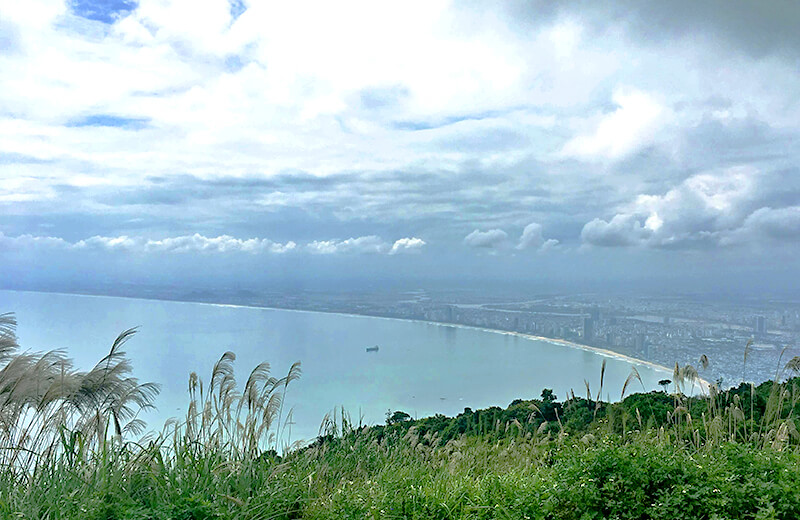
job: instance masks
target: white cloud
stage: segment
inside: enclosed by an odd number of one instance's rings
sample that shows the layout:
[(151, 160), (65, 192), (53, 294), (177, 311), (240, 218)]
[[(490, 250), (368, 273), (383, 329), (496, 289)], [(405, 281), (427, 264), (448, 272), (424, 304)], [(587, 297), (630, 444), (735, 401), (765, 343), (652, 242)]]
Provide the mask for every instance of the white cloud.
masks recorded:
[(198, 234), (154, 240), (141, 237), (120, 236), (116, 237), (96, 236), (72, 243), (56, 237), (39, 237), (28, 235), (13, 237), (6, 236), (0, 233), (0, 243), (7, 249), (19, 250), (34, 247), (57, 248), (69, 250), (88, 250), (121, 251), (132, 253), (149, 253), (153, 252), (176, 253), (266, 253), (283, 254), (294, 250), (297, 246), (295, 242), (277, 243), (267, 239), (252, 238), (243, 240), (226, 235), (215, 237), (208, 237)]
[(504, 244), (508, 236), (506, 232), (500, 229), (494, 229), (483, 231), (476, 229), (464, 238), (464, 244), (470, 247), (479, 248), (497, 248)]
[(529, 249), (536, 249), (540, 251), (545, 251), (555, 248), (559, 243), (559, 241), (555, 239), (545, 239), (543, 235), (543, 229), (540, 224), (533, 222), (525, 227), (517, 245), (516, 249), (520, 250)]
[(142, 238), (132, 238), (124, 235), (117, 237), (94, 236), (77, 242), (71, 246), (76, 249), (101, 249), (113, 251), (145, 252), (148, 241)]
[(60, 16), (64, 15), (67, 11), (67, 7), (64, 1), (30, 0), (24, 2), (20, 2), (13, 0), (4, 0), (0, 2), (0, 10), (4, 17), (24, 28), (30, 30), (35, 29), (40, 30), (46, 28), (56, 20)]
[(229, 0), (204, 0), (200, 5), (192, 0), (139, 0), (137, 8), (117, 28), (127, 37), (143, 42), (157, 41), (183, 45), (193, 50), (214, 54), (223, 54), (238, 50), (236, 29), (231, 28), (231, 16)]
[(539, 252), (544, 252), (549, 251), (558, 247), (560, 242), (556, 239), (547, 239), (539, 248)]
[(396, 240), (392, 246), (388, 254), (395, 254), (415, 252), (419, 252), (426, 244), (425, 240), (415, 237), (408, 237)]
[(213, 238), (207, 238), (198, 234), (154, 241), (150, 239), (145, 245), (145, 250), (149, 251), (180, 252), (216, 252), (220, 253), (235, 252), (256, 253), (265, 252), (282, 254), (293, 250), (297, 245), (293, 242), (288, 242), (284, 244), (276, 243), (266, 239), (254, 238), (243, 240), (224, 235)]
[(652, 231), (643, 228), (641, 222), (634, 215), (626, 214), (617, 214), (609, 221), (596, 218), (586, 224), (581, 231), (581, 238), (585, 244), (604, 247), (625, 246), (635, 245), (645, 241), (652, 235)]
[(614, 111), (603, 115), (594, 125), (594, 129), (567, 142), (562, 149), (562, 155), (584, 158), (600, 158), (617, 159), (628, 155), (653, 141), (659, 128), (665, 123), (669, 116), (669, 111), (651, 95), (641, 91), (617, 89), (611, 98), (616, 106)]
[[(239, 239), (228, 235), (208, 237), (198, 234), (158, 239), (151, 239), (123, 235), (117, 237), (95, 236), (72, 243), (57, 237), (22, 235), (15, 237), (7, 236), (0, 232), (0, 248), (4, 250), (21, 250), (31, 248), (58, 248), (66, 250), (83, 250), (118, 251), (132, 253), (206, 253), (211, 254), (242, 253), (257, 254), (262, 253), (283, 254), (301, 249), (295, 241), (280, 243), (262, 238)], [(374, 235), (340, 240), (313, 241), (303, 246), (306, 251), (317, 254), (366, 253), (393, 255), (419, 252), (427, 243), (418, 237), (405, 237), (390, 243)]]
[(399, 239), (392, 243), (387, 242), (375, 235), (372, 235), (342, 240), (332, 239), (333, 240), (314, 241), (306, 245), (306, 249), (315, 254), (369, 253), (374, 254), (389, 254), (391, 255), (403, 253), (416, 252), (426, 245), (425, 241), (419, 238), (413, 237), (408, 237)]
[(33, 248), (56, 249), (65, 249), (71, 247), (70, 243), (58, 237), (42, 236), (35, 236), (28, 234), (21, 235), (14, 237), (8, 236), (0, 232), (0, 249), (5, 250), (15, 250)]
[(627, 246), (641, 246), (659, 248), (697, 248), (761, 242), (772, 240), (792, 241), (800, 235), (800, 211), (796, 205), (779, 208), (759, 207), (764, 189), (764, 176), (754, 168), (738, 167), (716, 172), (695, 174), (662, 195), (640, 195), (609, 220), (596, 218), (584, 225), (581, 235), (584, 244), (604, 247)]
[[(166, 176), (179, 172), (208, 177), (262, 172), (267, 176), (291, 167), (323, 175), (344, 170), (382, 170), (400, 168), (423, 161), (445, 166), (458, 163), (472, 155), (486, 161), (503, 159), (465, 148), (456, 151), (432, 146), (429, 136), (394, 128), (395, 121), (433, 122), (540, 103), (568, 106), (591, 91), (593, 83), (606, 77), (611, 60), (595, 54), (590, 64), (576, 71), (571, 62), (584, 54), (577, 26), (548, 28), (530, 38), (516, 38), (499, 17), (483, 17), (443, 0), (410, 2), (401, 11), (387, 4), (359, 1), (340, 4), (254, 2), (234, 22), (227, 0), (192, 1), (140, 0), (134, 10), (109, 26), (70, 15), (69, 2), (0, 0), (0, 10), (20, 35), (19, 51), (0, 58), (0, 107), (13, 107), (14, 119), (0, 120), (0, 152), (22, 153), (67, 166), (61, 173), (40, 180), (40, 184), (69, 184), (72, 177), (93, 170), (97, 177), (140, 180), (144, 166), (149, 174)], [(387, 111), (361, 107), (360, 92), (391, 87), (405, 92)], [(135, 132), (124, 128), (67, 125), (97, 114), (139, 120), (143, 127)], [(458, 129), (437, 131), (447, 139), (460, 135)], [(509, 123), (524, 133), (518, 121)], [(552, 119), (554, 114), (531, 114)]]

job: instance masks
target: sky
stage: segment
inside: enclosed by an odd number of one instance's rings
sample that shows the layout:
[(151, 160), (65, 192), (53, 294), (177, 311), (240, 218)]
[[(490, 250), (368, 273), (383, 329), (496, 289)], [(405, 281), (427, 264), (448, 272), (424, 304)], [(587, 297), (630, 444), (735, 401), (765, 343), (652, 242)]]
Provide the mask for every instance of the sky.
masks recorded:
[(427, 281), (529, 283), (556, 288), (650, 287), (662, 290), (797, 291), (800, 244), (800, 4), (791, 0), (555, 2), (537, 1), (275, 2), (250, 0), (0, 0), (0, 285), (37, 288), (87, 284), (172, 283), (189, 286), (260, 286), (291, 279), (310, 287), (332, 280), (423, 284)]

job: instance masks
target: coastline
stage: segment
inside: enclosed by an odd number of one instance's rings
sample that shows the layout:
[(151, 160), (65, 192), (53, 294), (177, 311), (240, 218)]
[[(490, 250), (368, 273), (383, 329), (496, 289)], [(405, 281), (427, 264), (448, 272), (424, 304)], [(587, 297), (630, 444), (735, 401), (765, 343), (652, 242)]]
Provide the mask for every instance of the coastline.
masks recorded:
[[(652, 369), (663, 372), (671, 378), (674, 370), (663, 365), (619, 353), (611, 350), (557, 338), (552, 338), (525, 333), (470, 325), (425, 320), (332, 311), (301, 309), (261, 305), (236, 304), (140, 297), (79, 293), (26, 290), (0, 289), (4, 291), (26, 293), (41, 293), (74, 296), (108, 298), (148, 301), (155, 301), (182, 304), (194, 304), (228, 308), (262, 309), (303, 313), (328, 314), (358, 318), (369, 318), (417, 323), (474, 330), (517, 337), (528, 340), (537, 341), (589, 352), (608, 358), (620, 360), (633, 365), (645, 366)], [(708, 390), (710, 383), (698, 376), (696, 383), (703, 389)]]

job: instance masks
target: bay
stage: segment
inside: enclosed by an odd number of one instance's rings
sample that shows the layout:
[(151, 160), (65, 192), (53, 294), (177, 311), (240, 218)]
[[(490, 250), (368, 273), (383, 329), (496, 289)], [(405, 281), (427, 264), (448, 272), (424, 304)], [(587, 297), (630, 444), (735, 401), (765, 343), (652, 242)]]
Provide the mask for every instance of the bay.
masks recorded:
[[(80, 369), (89, 369), (106, 354), (118, 333), (137, 325), (140, 331), (125, 345), (137, 378), (163, 385), (154, 410), (143, 416), (152, 430), (159, 430), (168, 417), (183, 417), (188, 400), (188, 376), (192, 371), (208, 382), (213, 365), (226, 350), (236, 353), (237, 377), (242, 383), (259, 362), (269, 361), (274, 376), (284, 376), (293, 362), (301, 361), (303, 376), (289, 387), (286, 406), (293, 409), (292, 441), (315, 438), (324, 414), (343, 407), (354, 421), (372, 424), (383, 422), (387, 410), (403, 410), (417, 418), (439, 413), (454, 415), (469, 407), (507, 406), (512, 400), (537, 398), (545, 387), (553, 389), (560, 400), (566, 398), (569, 391), (585, 396), (585, 379), (594, 391), (598, 390), (602, 360), (607, 360), (603, 397), (618, 400), (623, 384), (635, 364), (644, 384), (634, 383), (627, 392), (658, 390), (658, 380), (671, 377), (671, 373), (651, 365), (549, 341), (473, 328), (395, 319), (327, 313), (113, 297), (12, 291), (0, 291), (0, 312), (13, 312), (17, 315), (19, 343), (24, 350), (64, 349)], [(378, 352), (366, 352), (368, 347), (379, 346)]]

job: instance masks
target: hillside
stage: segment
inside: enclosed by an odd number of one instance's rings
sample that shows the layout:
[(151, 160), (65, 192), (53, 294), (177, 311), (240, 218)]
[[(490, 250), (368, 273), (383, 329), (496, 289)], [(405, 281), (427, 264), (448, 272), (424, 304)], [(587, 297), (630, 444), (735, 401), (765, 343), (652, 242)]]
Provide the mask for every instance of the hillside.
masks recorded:
[[(232, 354), (225, 354), (215, 366), (207, 387), (196, 374), (190, 374), (190, 397), (185, 420), (137, 440), (136, 410), (148, 406), (155, 389), (130, 377), (130, 366), (121, 347), (133, 332), (121, 334), (108, 355), (89, 372), (75, 372), (63, 355), (17, 352), (13, 317), (0, 315), (0, 397), (2, 405), (0, 507), (2, 518), (53, 519), (205, 519), (358, 518), (681, 519), (710, 518), (794, 519), (800, 517), (800, 437), (797, 429), (800, 395), (800, 379), (751, 385), (691, 398), (681, 392), (692, 370), (676, 369), (676, 383), (664, 383), (665, 391), (629, 395), (619, 403), (603, 403), (590, 394), (561, 401), (546, 388), (538, 399), (518, 399), (505, 408), (467, 409), (456, 417), (436, 416), (413, 420), (401, 410), (388, 413), (386, 425), (357, 426), (344, 411), (333, 411), (323, 422), (318, 439), (310, 446), (289, 448), (281, 436), (291, 422), (291, 413), (283, 408), (283, 392), (299, 375), (299, 364), (281, 379), (270, 375), (266, 363), (255, 368), (241, 388), (233, 377)], [(796, 358), (785, 367), (793, 372), (798, 365)]]

